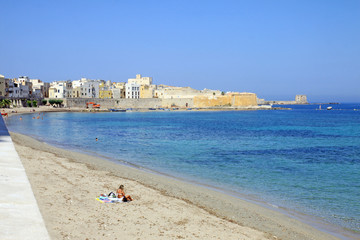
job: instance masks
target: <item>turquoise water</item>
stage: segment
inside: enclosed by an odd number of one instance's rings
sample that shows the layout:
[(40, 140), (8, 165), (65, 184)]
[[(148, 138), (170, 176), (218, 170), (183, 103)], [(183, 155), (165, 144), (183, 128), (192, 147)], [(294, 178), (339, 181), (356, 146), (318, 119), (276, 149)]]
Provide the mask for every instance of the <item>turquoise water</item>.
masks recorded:
[(327, 222), (360, 232), (360, 111), (352, 110), (360, 107), (359, 105), (338, 105), (337, 108), (346, 110), (321, 111), (315, 110), (316, 106), (298, 106), (295, 110), (285, 111), (280, 110), (270, 111), (184, 112), (79, 113), (47, 113), (42, 119), (31, 119), (38, 114), (24, 115), (22, 121), (15, 117), (6, 120), (9, 130), (29, 135), (46, 142), (63, 147), (102, 155), (113, 159), (130, 163), (187, 180), (221, 188), (281, 207), (320, 218)]

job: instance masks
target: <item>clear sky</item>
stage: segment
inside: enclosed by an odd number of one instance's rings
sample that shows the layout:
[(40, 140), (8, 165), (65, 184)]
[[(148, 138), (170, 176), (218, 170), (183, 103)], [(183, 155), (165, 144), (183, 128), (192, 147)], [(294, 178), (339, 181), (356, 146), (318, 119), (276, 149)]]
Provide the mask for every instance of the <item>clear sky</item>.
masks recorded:
[(297, 94), (307, 94), (310, 102), (325, 101), (360, 102), (360, 0), (223, 0), (219, 1), (183, 0), (154, 0), (150, 1), (130, 0), (78, 0), (35, 0), (21, 1), (0, 0), (0, 74), (13, 78), (23, 75), (49, 82), (57, 80), (75, 80), (83, 77), (116, 81), (125, 81), (139, 73), (145, 76), (153, 76), (154, 83), (181, 86), (188, 86), (198, 89), (210, 88), (225, 91), (245, 91), (257, 93), (258, 97), (270, 100), (291, 100)]

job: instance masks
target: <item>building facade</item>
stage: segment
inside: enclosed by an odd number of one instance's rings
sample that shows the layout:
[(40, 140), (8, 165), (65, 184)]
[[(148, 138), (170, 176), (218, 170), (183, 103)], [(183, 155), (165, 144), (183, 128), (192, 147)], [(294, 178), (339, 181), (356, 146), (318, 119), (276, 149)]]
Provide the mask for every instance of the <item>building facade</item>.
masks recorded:
[(140, 98), (140, 85), (135, 83), (126, 83), (125, 86), (125, 92), (126, 90), (125, 95), (126, 93), (125, 97), (127, 98), (138, 99)]
[(137, 73), (136, 78), (129, 78), (127, 83), (133, 83), (137, 84), (141, 86), (142, 85), (151, 85), (152, 83), (152, 77), (142, 77), (142, 75)]

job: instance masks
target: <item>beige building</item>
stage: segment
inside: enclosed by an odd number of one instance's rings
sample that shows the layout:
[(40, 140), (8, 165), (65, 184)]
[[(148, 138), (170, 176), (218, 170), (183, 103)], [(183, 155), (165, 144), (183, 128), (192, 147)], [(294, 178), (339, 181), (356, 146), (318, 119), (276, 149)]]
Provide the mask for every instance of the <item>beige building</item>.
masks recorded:
[(0, 98), (4, 98), (9, 97), (9, 82), (10, 80), (6, 78), (2, 75), (0, 75)]
[(72, 98), (80, 98), (81, 94), (81, 87), (79, 86), (77, 87), (73, 87), (70, 92), (69, 97)]
[(142, 75), (137, 73), (136, 78), (129, 78), (127, 83), (130, 84), (135, 83), (133, 84), (137, 84), (141, 86), (142, 85), (152, 85), (152, 77), (142, 77)]
[(156, 89), (156, 85), (141, 85), (140, 88), (140, 98), (152, 98), (154, 97), (154, 93)]
[(50, 83), (47, 83), (43, 82), (39, 79), (30, 79), (30, 81), (32, 84), (32, 91), (33, 97), (40, 98), (48, 98), (49, 96), (48, 91), (49, 93)]

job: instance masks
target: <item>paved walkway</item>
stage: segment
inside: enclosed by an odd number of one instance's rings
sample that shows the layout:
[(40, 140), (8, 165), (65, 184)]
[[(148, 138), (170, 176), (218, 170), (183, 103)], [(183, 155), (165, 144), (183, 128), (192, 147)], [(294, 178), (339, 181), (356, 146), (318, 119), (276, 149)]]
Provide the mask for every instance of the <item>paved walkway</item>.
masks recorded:
[(15, 149), (12, 141), (7, 129), (1, 116), (0, 117), (0, 238), (4, 240), (43, 239), (50, 239), (36, 201), (24, 168), (18, 155)]

